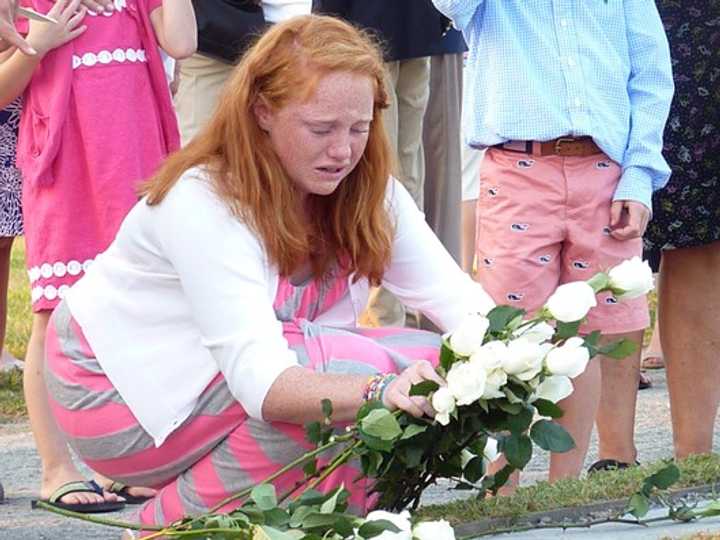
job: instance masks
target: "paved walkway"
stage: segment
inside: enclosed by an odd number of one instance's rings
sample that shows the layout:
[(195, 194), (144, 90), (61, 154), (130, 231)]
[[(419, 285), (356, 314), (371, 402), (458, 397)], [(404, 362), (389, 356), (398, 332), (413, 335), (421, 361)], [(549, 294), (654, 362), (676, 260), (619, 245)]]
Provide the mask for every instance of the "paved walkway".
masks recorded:
[[(83, 540), (95, 540), (116, 539), (120, 536), (118, 530), (91, 525), (74, 520), (58, 517), (47, 512), (30, 510), (30, 502), (39, 484), (39, 461), (26, 423), (0, 425), (0, 478), (5, 487), (8, 503), (0, 506), (0, 540), (76, 539)], [(664, 371), (649, 372), (654, 384), (652, 389), (640, 392), (636, 433), (640, 461), (648, 463), (672, 456), (672, 441)], [(686, 526), (675, 525), (643, 529), (615, 525), (563, 532), (557, 529), (501, 536), (514, 540), (562, 538), (612, 539), (623, 538), (634, 539), (678, 538), (692, 531)], [(546, 453), (537, 452), (524, 475), (523, 484), (543, 478), (547, 465)], [(430, 503), (437, 503), (450, 500), (458, 494), (438, 487), (427, 491), (426, 501)], [(720, 530), (720, 519), (692, 525), (693, 530)], [(596, 459), (597, 448), (594, 441), (588, 459), (588, 464)], [(132, 510), (111, 517), (120, 519), (128, 518)], [(720, 449), (720, 435), (716, 435), (715, 449)], [(720, 421), (715, 431), (720, 434)]]

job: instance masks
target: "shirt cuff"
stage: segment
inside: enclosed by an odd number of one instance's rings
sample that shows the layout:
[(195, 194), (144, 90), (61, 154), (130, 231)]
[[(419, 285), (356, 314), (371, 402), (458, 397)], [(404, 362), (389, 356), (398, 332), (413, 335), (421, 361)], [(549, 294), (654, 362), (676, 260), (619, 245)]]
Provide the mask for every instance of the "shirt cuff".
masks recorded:
[(627, 200), (639, 202), (646, 206), (652, 212), (652, 179), (650, 175), (640, 167), (632, 166), (624, 169), (613, 197), (613, 201), (622, 200)]
[(262, 414), (262, 408), (266, 397), (271, 387), (279, 376), (288, 368), (298, 366), (297, 357), (294, 352), (288, 350), (288, 354), (282, 359), (278, 358), (271, 362), (264, 362), (262, 366), (251, 372), (245, 373), (243, 379), (237, 386), (237, 393), (236, 397), (245, 410), (249, 417), (264, 421)]

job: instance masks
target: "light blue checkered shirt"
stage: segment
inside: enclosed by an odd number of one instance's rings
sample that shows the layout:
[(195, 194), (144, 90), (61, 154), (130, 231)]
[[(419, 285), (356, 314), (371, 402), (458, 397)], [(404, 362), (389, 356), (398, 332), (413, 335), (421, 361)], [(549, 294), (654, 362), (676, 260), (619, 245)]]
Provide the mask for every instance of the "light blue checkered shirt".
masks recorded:
[(437, 8), (452, 20), (463, 33), (470, 49), (463, 106), (469, 108), (463, 126), (464, 138), (469, 145), (488, 146), (511, 140), (548, 140), (564, 136), (591, 136), (607, 155), (622, 166), (623, 172), (614, 199), (640, 201), (650, 209), (652, 192), (662, 187), (669, 178), (670, 170), (662, 155), (662, 136), (674, 90), (668, 44), (654, 0), (432, 0)]

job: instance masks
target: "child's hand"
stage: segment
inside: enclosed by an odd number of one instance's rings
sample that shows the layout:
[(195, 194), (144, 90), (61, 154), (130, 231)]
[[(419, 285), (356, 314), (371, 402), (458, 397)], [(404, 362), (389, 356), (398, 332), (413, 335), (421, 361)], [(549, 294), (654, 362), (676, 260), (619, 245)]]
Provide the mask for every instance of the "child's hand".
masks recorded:
[(41, 55), (70, 41), (83, 33), (87, 27), (80, 24), (87, 11), (86, 7), (80, 7), (81, 0), (58, 0), (46, 15), (56, 20), (57, 24), (32, 20), (27, 38), (28, 43)]

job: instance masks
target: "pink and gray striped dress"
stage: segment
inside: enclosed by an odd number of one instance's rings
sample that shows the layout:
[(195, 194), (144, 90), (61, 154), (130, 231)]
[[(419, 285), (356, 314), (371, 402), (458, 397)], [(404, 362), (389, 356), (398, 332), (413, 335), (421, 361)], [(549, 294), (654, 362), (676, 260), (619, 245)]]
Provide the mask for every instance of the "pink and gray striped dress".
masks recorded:
[[(89, 466), (100, 473), (123, 483), (157, 488), (159, 493), (139, 510), (139, 517), (143, 524), (167, 524), (184, 516), (201, 514), (230, 495), (261, 481), (283, 466), (312, 448), (301, 426), (277, 422), (268, 423), (251, 419), (231, 394), (222, 375), (218, 375), (205, 389), (188, 419), (172, 433), (160, 447), (155, 447), (151, 436), (145, 432), (103, 371), (81, 329), (64, 302), (54, 311), (48, 331), (46, 379), (53, 411), (70, 444)], [(336, 270), (322, 279), (295, 286), (287, 278), (281, 278), (274, 304), (275, 313), (283, 325), (285, 337), (302, 365), (320, 372), (368, 374), (399, 372), (417, 359), (437, 362), (441, 336), (430, 332), (401, 328), (334, 328), (315, 324), (313, 320), (348, 295), (348, 276)], [(357, 465), (351, 463), (339, 469), (319, 487), (325, 491), (343, 484), (351, 491), (350, 508), (358, 513), (367, 511), (372, 504), (367, 480), (357, 481)], [(302, 471), (281, 477), (276, 486), (279, 492), (286, 491), (302, 478)], [(151, 400), (162, 400), (162, 396), (147, 396)]]

